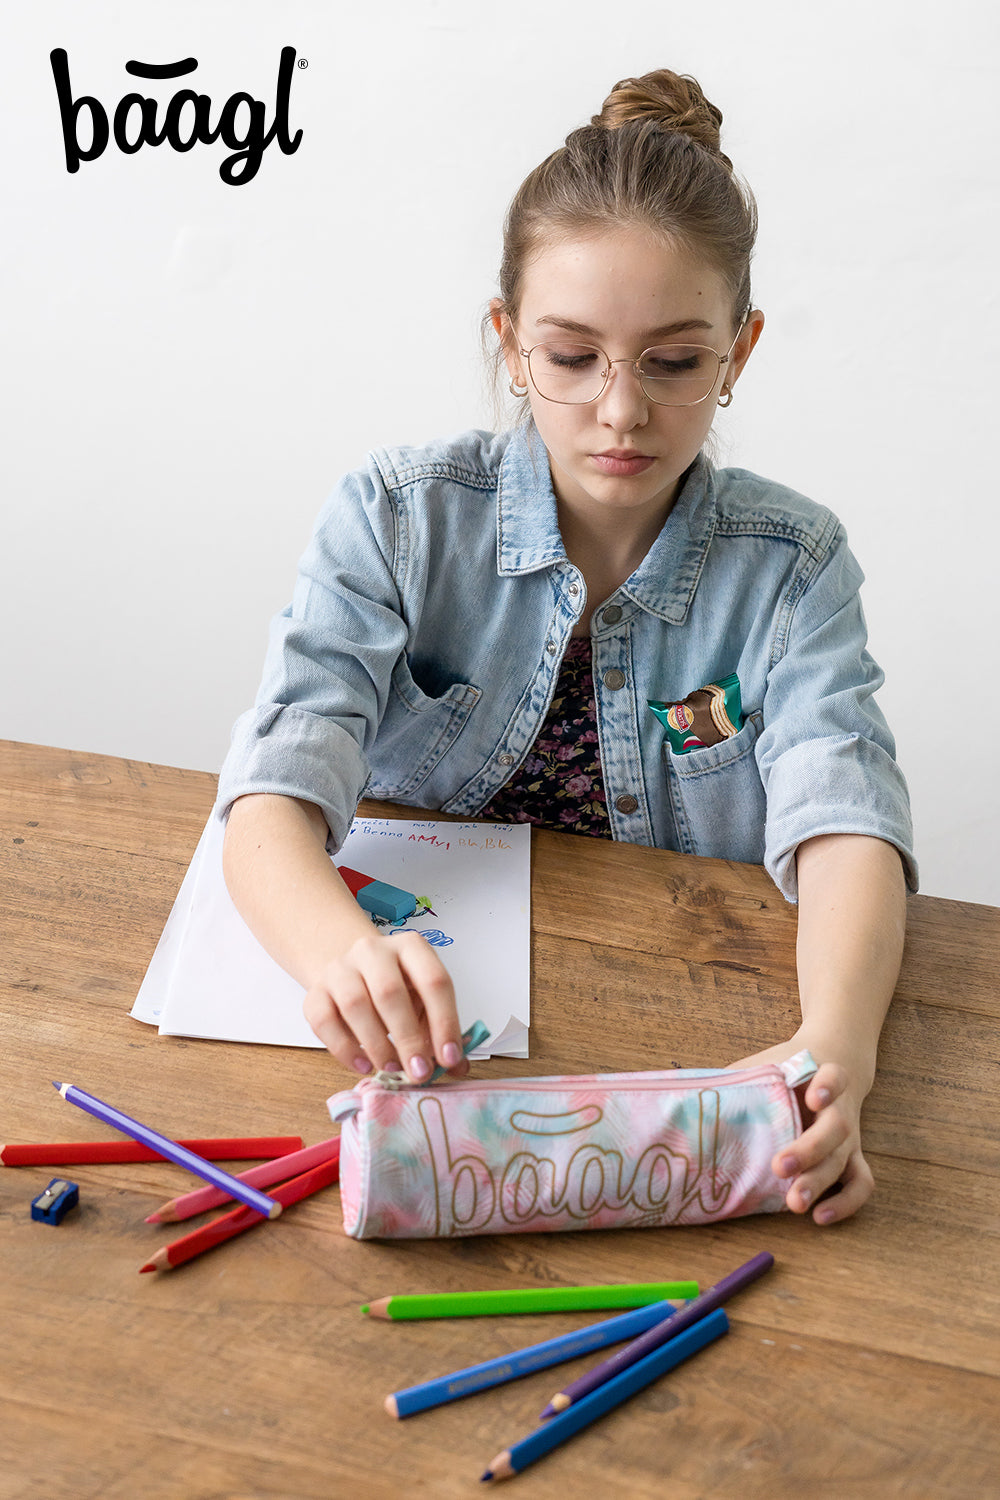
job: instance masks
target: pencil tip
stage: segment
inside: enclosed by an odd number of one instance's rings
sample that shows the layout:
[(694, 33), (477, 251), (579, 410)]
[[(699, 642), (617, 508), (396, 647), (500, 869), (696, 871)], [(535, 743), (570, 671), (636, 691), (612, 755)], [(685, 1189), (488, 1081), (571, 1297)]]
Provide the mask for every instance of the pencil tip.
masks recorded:
[(492, 1480), (494, 1476), (493, 1471), (488, 1469), (481, 1477), (480, 1482), (487, 1482)]
[(364, 1316), (369, 1314), (369, 1304), (363, 1304), (361, 1307), (361, 1312)]
[(149, 1262), (140, 1267), (140, 1274), (150, 1272), (157, 1270), (157, 1267), (154, 1262)]
[(154, 1212), (145, 1218), (144, 1222), (149, 1223), (155, 1223), (162, 1222), (158, 1212)]

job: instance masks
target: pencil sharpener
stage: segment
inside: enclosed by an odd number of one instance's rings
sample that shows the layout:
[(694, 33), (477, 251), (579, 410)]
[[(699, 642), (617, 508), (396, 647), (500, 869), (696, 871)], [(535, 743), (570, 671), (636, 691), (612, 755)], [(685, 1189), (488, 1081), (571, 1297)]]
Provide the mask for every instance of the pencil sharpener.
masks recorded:
[(45, 1191), (32, 1200), (30, 1217), (41, 1222), (58, 1225), (68, 1211), (77, 1205), (79, 1200), (79, 1190), (78, 1185), (67, 1180), (57, 1178), (51, 1181)]

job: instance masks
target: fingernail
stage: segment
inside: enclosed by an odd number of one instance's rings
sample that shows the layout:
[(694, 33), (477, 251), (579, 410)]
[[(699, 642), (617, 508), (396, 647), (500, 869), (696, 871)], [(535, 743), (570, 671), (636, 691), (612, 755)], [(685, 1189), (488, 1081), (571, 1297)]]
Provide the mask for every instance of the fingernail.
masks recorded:
[(819, 1209), (814, 1216), (816, 1222), (820, 1224), (829, 1224), (833, 1219), (833, 1209)]
[(804, 1207), (807, 1207), (812, 1201), (813, 1195), (810, 1189), (806, 1188), (801, 1190), (799, 1194), (800, 1200)]
[(409, 1071), (412, 1077), (417, 1081), (421, 1080), (429, 1075), (431, 1069), (427, 1061), (422, 1057), (418, 1055), (411, 1057), (409, 1064)]
[(452, 1068), (457, 1065), (462, 1055), (461, 1050), (455, 1042), (447, 1042), (442, 1049), (442, 1059), (443, 1063), (446, 1068)]
[(362, 1055), (355, 1057), (352, 1064), (355, 1070), (362, 1074), (366, 1074), (372, 1071), (372, 1065), (369, 1059)]
[(831, 1099), (831, 1094), (829, 1089), (824, 1087), (817, 1090), (817, 1098), (820, 1106), (824, 1107), (830, 1103)]
[(793, 1156), (783, 1156), (780, 1163), (782, 1176), (794, 1176), (800, 1169), (798, 1159)]

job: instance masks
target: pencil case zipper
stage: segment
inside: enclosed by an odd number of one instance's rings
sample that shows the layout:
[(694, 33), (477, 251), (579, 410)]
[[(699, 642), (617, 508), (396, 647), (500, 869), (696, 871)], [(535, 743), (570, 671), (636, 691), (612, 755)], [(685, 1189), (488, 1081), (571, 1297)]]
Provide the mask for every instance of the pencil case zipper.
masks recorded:
[(446, 1095), (512, 1091), (565, 1093), (568, 1087), (621, 1087), (631, 1091), (656, 1091), (668, 1087), (673, 1090), (725, 1089), (765, 1080), (783, 1083), (790, 1091), (806, 1081), (816, 1072), (816, 1064), (809, 1051), (802, 1051), (780, 1064), (762, 1064), (746, 1069), (687, 1069), (581, 1075), (570, 1078), (558, 1075), (444, 1082), (430, 1088), (411, 1083), (401, 1074), (378, 1074), (362, 1081), (352, 1089), (331, 1096), (327, 1102), (332, 1121), (340, 1124), (356, 1115), (363, 1109), (364, 1095), (378, 1091), (399, 1092), (430, 1097)]

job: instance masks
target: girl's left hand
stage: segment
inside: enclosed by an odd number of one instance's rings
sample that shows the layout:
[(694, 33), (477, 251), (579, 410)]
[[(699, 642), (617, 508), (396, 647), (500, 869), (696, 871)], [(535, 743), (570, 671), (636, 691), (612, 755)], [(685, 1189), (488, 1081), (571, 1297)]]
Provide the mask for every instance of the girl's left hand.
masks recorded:
[[(874, 1177), (861, 1151), (860, 1128), (861, 1101), (853, 1099), (845, 1069), (837, 1063), (822, 1064), (806, 1089), (805, 1102), (817, 1117), (794, 1143), (777, 1154), (772, 1165), (777, 1176), (791, 1179), (785, 1202), (793, 1212), (804, 1213), (813, 1207), (813, 1221), (823, 1226), (850, 1217), (867, 1201), (874, 1189)], [(828, 1198), (818, 1201), (828, 1189), (839, 1183), (839, 1189)]]
[[(874, 1177), (861, 1151), (860, 1116), (864, 1095), (857, 1097), (851, 1088), (848, 1073), (839, 1063), (824, 1062), (806, 1087), (805, 1102), (816, 1118), (791, 1145), (787, 1146), (773, 1158), (772, 1169), (779, 1178), (790, 1179), (785, 1202), (792, 1212), (803, 1214), (812, 1209), (814, 1222), (824, 1226), (850, 1217), (867, 1201), (874, 1189)], [(803, 1045), (797, 1041), (743, 1059), (731, 1067), (745, 1067), (760, 1063), (781, 1061)], [(822, 1195), (839, 1182), (837, 1192), (820, 1202)]]

